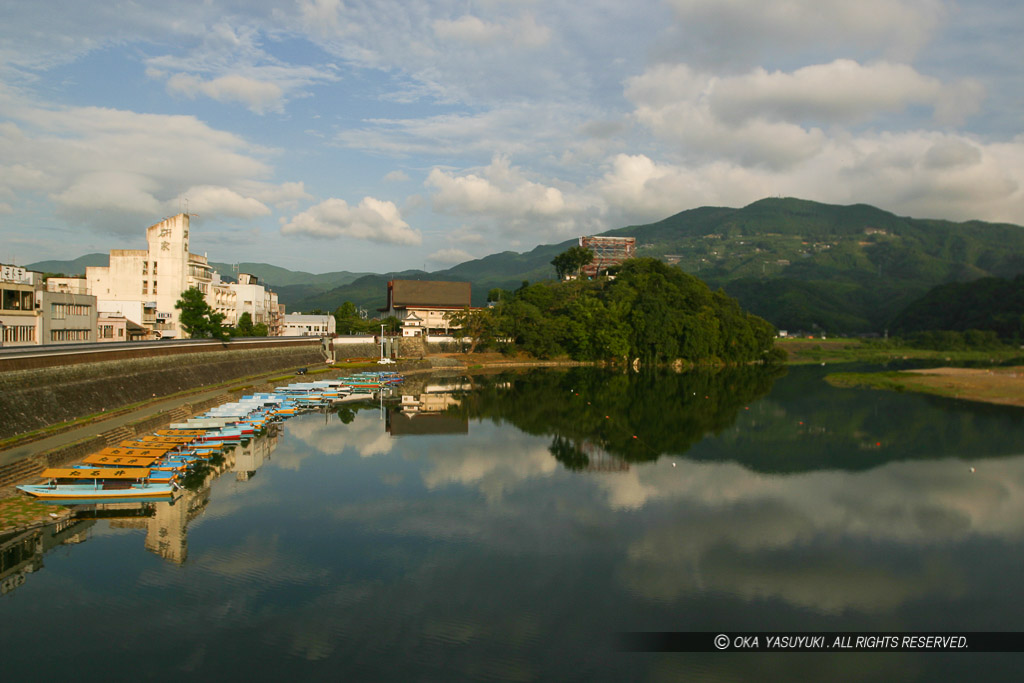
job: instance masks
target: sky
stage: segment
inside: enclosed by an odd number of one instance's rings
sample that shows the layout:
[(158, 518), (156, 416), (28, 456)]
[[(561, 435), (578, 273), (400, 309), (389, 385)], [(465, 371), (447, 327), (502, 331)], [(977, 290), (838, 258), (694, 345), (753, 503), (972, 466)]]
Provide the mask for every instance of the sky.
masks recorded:
[(1024, 6), (1017, 0), (443, 0), (134, 0), (85, 2), (0, 0), (0, 262), (17, 265), (145, 246), (145, 227), (184, 210), (192, 214), (191, 249), (219, 262), (264, 262), (307, 272), (436, 270), (501, 251), (516, 251), (658, 219), (705, 205), (740, 207), (767, 196), (790, 196), (837, 204), (868, 203), (908, 217), (1024, 223)]

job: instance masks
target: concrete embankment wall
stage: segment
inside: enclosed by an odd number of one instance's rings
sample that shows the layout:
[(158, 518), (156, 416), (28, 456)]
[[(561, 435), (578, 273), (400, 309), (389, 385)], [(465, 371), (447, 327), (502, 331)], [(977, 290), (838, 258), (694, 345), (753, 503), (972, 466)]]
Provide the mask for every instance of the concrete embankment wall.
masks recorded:
[(324, 356), (319, 343), (301, 345), (233, 350), (227, 346), (220, 349), (151, 357), (126, 358), (48, 367), (5, 371), (0, 374), (0, 438), (5, 438), (87, 415), (113, 410), (144, 400), (276, 370), (291, 370), (297, 367), (323, 362)]
[[(423, 358), (431, 354), (448, 353), (455, 353), (463, 351), (468, 342), (464, 344), (457, 342), (426, 342), (420, 337), (394, 337), (388, 339), (388, 347), (395, 349), (394, 355), (406, 359), (416, 359)], [(374, 359), (381, 355), (380, 343), (368, 342), (366, 343), (337, 343), (333, 345), (333, 352), (336, 360), (343, 361), (347, 359), (362, 358)]]

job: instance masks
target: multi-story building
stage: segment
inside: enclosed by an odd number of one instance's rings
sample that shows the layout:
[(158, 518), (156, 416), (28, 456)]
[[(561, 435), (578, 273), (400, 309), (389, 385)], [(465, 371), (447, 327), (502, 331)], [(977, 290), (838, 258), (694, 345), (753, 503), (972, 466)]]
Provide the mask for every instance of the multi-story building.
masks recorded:
[(36, 278), (40, 275), (16, 266), (0, 265), (0, 338), (3, 346), (16, 346), (37, 345), (42, 343), (41, 318), (35, 307)]
[(211, 307), (225, 314), (225, 321), (234, 320), (235, 316), (230, 306), (230, 295), (222, 294), (219, 301), (215, 289), (215, 275), (206, 257), (189, 252), (190, 214), (181, 213), (148, 227), (146, 232), (147, 248), (142, 250), (111, 250), (108, 267), (88, 267), (85, 272), (90, 293), (96, 297), (101, 311), (122, 315), (149, 328), (156, 337), (182, 338), (184, 334), (180, 327), (178, 310), (174, 307), (184, 290), (195, 287), (202, 291)]
[(223, 282), (218, 273), (213, 272), (210, 287), (210, 291), (205, 297), (207, 302), (215, 312), (223, 316), (223, 324), (230, 325), (236, 325), (239, 312), (236, 307), (237, 295), (232, 283)]
[(41, 274), (13, 266), (0, 266), (0, 327), (2, 331), (0, 338), (5, 346), (95, 342), (97, 338), (97, 303), (95, 297), (82, 293), (80, 287), (66, 288), (62, 291), (51, 291), (49, 281), (44, 288)]
[(47, 344), (96, 342), (98, 333), (98, 315), (96, 297), (89, 295), (41, 290), (36, 292), (36, 299), (40, 317), (41, 342)]
[(236, 317), (233, 324), (237, 324), (237, 320), (243, 313), (248, 312), (254, 325), (265, 324), (268, 329), (268, 336), (282, 336), (282, 308), (278, 301), (278, 295), (259, 283), (257, 276), (246, 273), (239, 273), (237, 284), (229, 285), (235, 294), (236, 302)]
[(402, 335), (408, 337), (418, 336), (447, 338), (452, 336), (454, 329), (449, 320), (449, 314), (463, 310), (471, 306), (471, 284), (466, 282), (427, 281), (407, 280), (394, 280), (388, 282), (386, 307), (378, 310), (386, 316), (395, 316), (402, 324)]

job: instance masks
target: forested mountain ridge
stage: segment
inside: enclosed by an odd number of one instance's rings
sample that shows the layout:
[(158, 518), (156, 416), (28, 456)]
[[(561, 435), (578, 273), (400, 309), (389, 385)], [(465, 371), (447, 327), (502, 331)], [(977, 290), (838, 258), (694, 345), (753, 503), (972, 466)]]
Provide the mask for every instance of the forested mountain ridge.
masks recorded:
[[(627, 226), (601, 234), (636, 237), (638, 255), (670, 262), (738, 299), (743, 307), (785, 330), (821, 330), (831, 333), (883, 332), (900, 311), (937, 285), (989, 277), (1011, 278), (1024, 273), (1024, 227), (977, 221), (962, 222), (902, 217), (866, 204), (838, 206), (791, 198), (767, 198), (741, 208), (705, 207), (687, 210), (651, 224)], [(347, 300), (372, 313), (384, 306), (388, 279), (464, 280), (473, 283), (473, 305), (483, 305), (491, 288), (516, 289), (524, 282), (555, 278), (552, 259), (577, 242), (574, 238), (555, 244), (541, 245), (525, 253), (501, 252), (433, 272), (414, 270), (377, 274), (341, 272), (316, 275), (291, 271), (266, 264), (238, 264), (238, 270), (255, 274), (276, 291), (289, 311), (332, 310)], [(230, 264), (213, 263), (223, 275), (232, 276), (234, 269)]]
[[(705, 207), (684, 211), (652, 224), (628, 226), (602, 234), (636, 237), (638, 255), (667, 261), (738, 298), (743, 307), (784, 329), (834, 332), (882, 332), (898, 312), (936, 285), (990, 276), (1011, 277), (1024, 272), (1024, 229), (1016, 225), (905, 218), (868, 205), (837, 206), (790, 198), (768, 198), (741, 208)], [(558, 244), (539, 246), (526, 253), (502, 252), (432, 273), (412, 272), (390, 276), (372, 276), (295, 304), (329, 310), (346, 299), (372, 310), (384, 305), (386, 282), (391, 276), (472, 282), (474, 304), (482, 305), (490, 288), (515, 289), (523, 282), (554, 278), (553, 258), (576, 242), (569, 240)]]

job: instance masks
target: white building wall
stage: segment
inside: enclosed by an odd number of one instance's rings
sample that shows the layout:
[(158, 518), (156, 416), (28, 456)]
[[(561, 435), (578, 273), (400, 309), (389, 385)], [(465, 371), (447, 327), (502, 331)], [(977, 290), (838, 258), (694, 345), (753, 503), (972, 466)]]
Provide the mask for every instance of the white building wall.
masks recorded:
[(146, 232), (147, 250), (111, 250), (109, 267), (88, 267), (86, 273), (90, 293), (103, 302), (144, 302), (145, 315), (140, 320), (125, 314), (132, 321), (149, 326), (162, 336), (180, 338), (184, 336), (179, 324), (179, 313), (175, 306), (185, 289), (196, 287), (203, 292), (213, 309), (231, 309), (230, 297), (222, 292), (219, 302), (213, 291), (214, 276), (206, 257), (188, 252), (190, 219), (188, 214), (179, 214), (148, 227)]
[(275, 336), (280, 330), (281, 325), (279, 309), (278, 295), (259, 283), (254, 284), (246, 281), (256, 278), (243, 273), (240, 276), (240, 283), (229, 285), (234, 292), (237, 310), (234, 324), (237, 324), (237, 320), (244, 312), (248, 312), (254, 324), (267, 324), (269, 336)]
[(89, 289), (88, 280), (84, 278), (65, 278), (49, 277), (46, 282), (46, 290), (50, 292), (76, 294), (90, 294)]
[(319, 315), (285, 314), (283, 324), (283, 336), (334, 336), (336, 329), (336, 322), (333, 315)]

